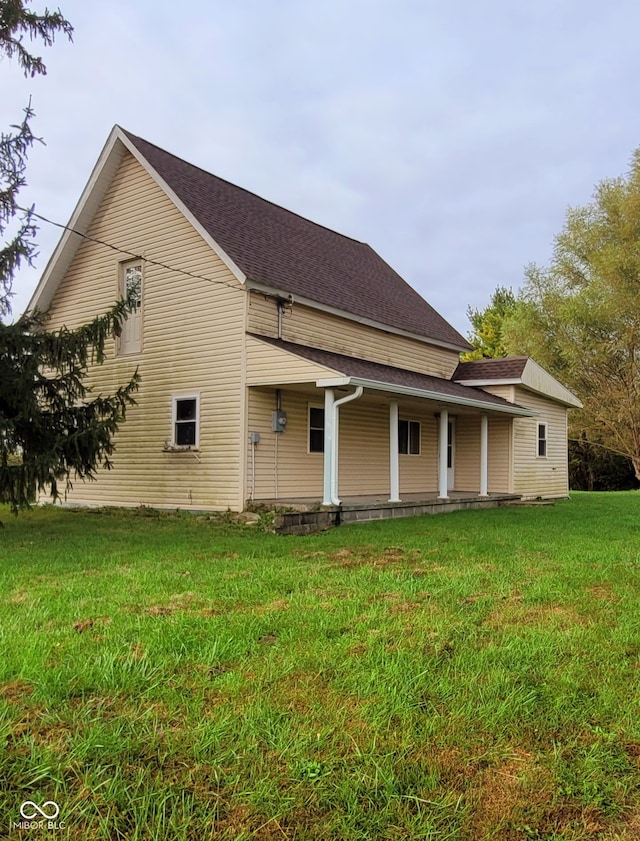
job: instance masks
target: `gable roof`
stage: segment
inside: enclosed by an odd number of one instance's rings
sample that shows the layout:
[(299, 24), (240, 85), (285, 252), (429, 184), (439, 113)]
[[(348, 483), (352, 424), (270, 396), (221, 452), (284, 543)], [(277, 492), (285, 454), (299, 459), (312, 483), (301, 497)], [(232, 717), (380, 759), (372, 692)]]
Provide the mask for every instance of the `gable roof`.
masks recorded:
[[(219, 255), (242, 283), (278, 294), (291, 295), (302, 303), (310, 303), (375, 325), (410, 334), (456, 350), (470, 349), (468, 342), (413, 289), (369, 246), (317, 224), (199, 168), (139, 137), (115, 126), (67, 227), (84, 234), (126, 149), (131, 152)], [(29, 307), (46, 308), (80, 241), (79, 237), (67, 231), (47, 267)]]
[[(362, 385), (368, 388), (430, 399), (440, 402), (522, 416), (532, 416), (537, 413), (477, 388), (465, 386), (450, 380), (412, 371), (281, 340), (257, 335), (252, 335), (255, 339), (330, 369), (332, 375), (338, 373), (343, 376), (333, 385)], [(321, 380), (322, 386), (329, 386), (334, 375)], [(283, 369), (278, 368), (279, 381), (283, 380)]]
[(571, 408), (582, 408), (582, 403), (578, 398), (530, 357), (522, 356), (494, 359), (485, 359), (459, 363), (451, 379), (466, 386), (479, 387), (497, 385), (519, 385), (532, 392)]

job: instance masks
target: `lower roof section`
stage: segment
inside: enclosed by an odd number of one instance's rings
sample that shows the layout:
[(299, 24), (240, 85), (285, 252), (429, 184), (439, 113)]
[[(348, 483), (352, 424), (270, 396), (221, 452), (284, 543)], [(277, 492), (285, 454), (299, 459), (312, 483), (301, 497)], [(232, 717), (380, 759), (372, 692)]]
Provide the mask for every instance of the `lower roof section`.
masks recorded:
[[(360, 386), (368, 389), (406, 396), (432, 400), (442, 404), (450, 404), (510, 415), (532, 417), (536, 413), (477, 388), (417, 372), (272, 338), (250, 334), (249, 340), (257, 343), (254, 348), (258, 348), (260, 344), (268, 348), (267, 354), (271, 359), (269, 378), (248, 375), (248, 385), (270, 384), (282, 385), (292, 382), (302, 382), (298, 373), (288, 379), (288, 370), (298, 372), (300, 367), (294, 360), (303, 360), (311, 366), (308, 370), (308, 381), (319, 387)], [(280, 353), (274, 357), (273, 350)]]

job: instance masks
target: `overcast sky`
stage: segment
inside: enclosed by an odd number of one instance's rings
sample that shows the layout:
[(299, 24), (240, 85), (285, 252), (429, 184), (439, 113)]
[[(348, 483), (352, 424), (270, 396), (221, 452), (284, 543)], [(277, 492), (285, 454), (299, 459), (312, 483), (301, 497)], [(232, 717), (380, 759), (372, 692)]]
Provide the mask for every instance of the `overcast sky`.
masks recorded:
[[(43, 79), (24, 80), (15, 62), (0, 61), (0, 129), (16, 122), (30, 94), (37, 118), (33, 129), (47, 141), (31, 154), (24, 202), (35, 202), (39, 213), (61, 222), (68, 220), (113, 124), (119, 125), (199, 166), (320, 223), (368, 243), (461, 332), (468, 333), (467, 306), (484, 307), (497, 285), (520, 287), (527, 262), (547, 263), (567, 207), (588, 202), (597, 181), (626, 172), (633, 149), (639, 145), (640, 5), (632, 0), (539, 0), (535, 4), (508, 0), (324, 0), (320, 5), (292, 0), (193, 0), (185, 5), (162, 0), (92, 3), (81, 0), (59, 0), (62, 11), (75, 28), (73, 45), (60, 40), (42, 52), (49, 71)], [(57, 241), (59, 232), (43, 223), (39, 235), (38, 272), (22, 274), (16, 284), (15, 311), (23, 309)]]

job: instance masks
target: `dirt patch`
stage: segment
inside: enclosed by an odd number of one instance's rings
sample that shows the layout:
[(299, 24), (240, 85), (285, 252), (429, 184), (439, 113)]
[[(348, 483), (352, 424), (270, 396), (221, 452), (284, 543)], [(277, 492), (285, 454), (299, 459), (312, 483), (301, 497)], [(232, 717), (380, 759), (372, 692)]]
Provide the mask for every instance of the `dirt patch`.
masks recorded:
[(604, 582), (597, 585), (593, 585), (587, 588), (587, 591), (595, 600), (616, 603), (620, 602), (620, 597), (614, 594), (611, 583), (609, 582)]
[(13, 681), (6, 683), (0, 685), (0, 696), (11, 703), (18, 703), (33, 692), (33, 686), (25, 680), (19, 678)]
[(332, 568), (352, 568), (362, 566), (371, 566), (375, 568), (384, 568), (392, 565), (410, 563), (416, 564), (422, 558), (422, 549), (404, 549), (403, 547), (391, 546), (381, 548), (368, 545), (356, 548), (357, 549), (344, 548), (327, 556)]
[(501, 630), (518, 626), (529, 627), (552, 628), (558, 630), (567, 630), (572, 627), (588, 625), (589, 619), (574, 608), (566, 605), (552, 602), (532, 605), (523, 604), (521, 595), (516, 593), (505, 599), (501, 606), (491, 613), (485, 622), (486, 626), (494, 630)]

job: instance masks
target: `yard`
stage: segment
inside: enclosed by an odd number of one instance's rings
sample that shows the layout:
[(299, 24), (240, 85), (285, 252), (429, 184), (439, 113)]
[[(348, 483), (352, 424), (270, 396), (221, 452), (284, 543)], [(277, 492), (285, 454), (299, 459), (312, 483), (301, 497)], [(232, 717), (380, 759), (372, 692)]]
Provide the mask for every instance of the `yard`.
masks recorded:
[[(93, 839), (217, 839), (226, 840), (485, 839), (625, 839), (640, 838), (640, 493), (582, 494), (552, 507), (498, 509), (343, 527), (316, 536), (283, 538), (221, 518), (141, 511), (34, 510), (16, 518), (3, 511), (0, 535), (0, 835), (19, 838)], [(20, 806), (25, 801), (58, 803), (57, 829), (21, 828)]]

